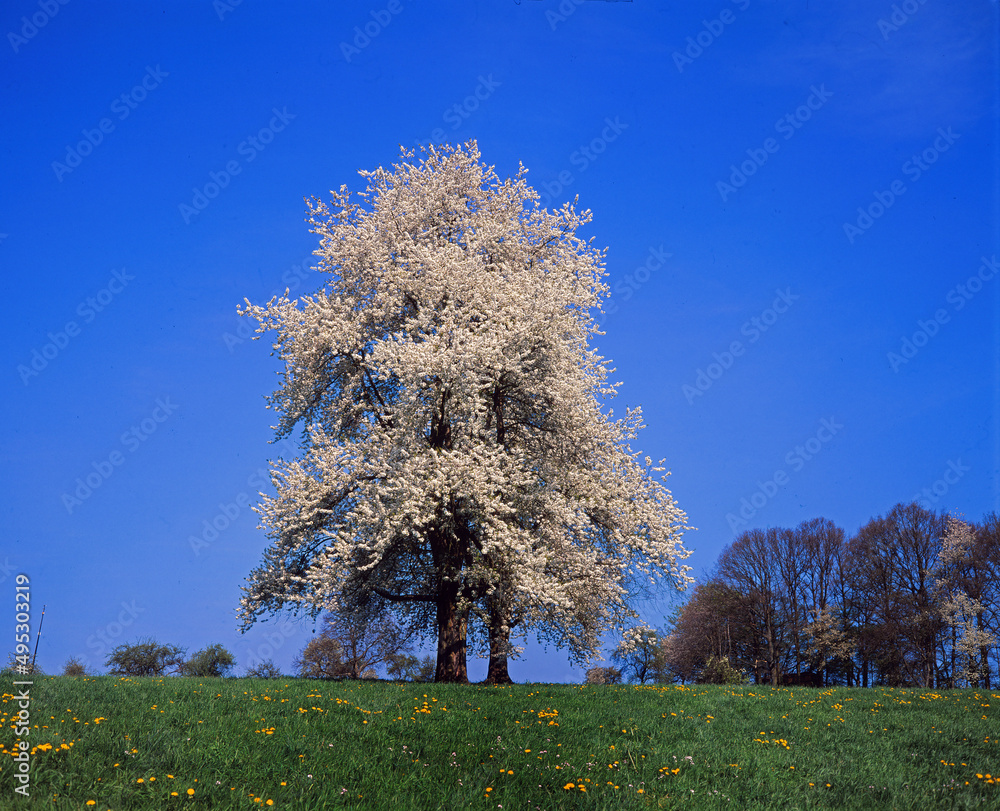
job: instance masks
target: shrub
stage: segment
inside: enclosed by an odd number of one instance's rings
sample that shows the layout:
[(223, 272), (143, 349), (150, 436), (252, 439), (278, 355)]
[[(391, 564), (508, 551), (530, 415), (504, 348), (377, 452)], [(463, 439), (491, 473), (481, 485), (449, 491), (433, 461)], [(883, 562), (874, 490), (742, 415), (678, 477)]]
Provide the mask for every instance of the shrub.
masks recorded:
[(711, 656), (706, 661), (696, 682), (704, 684), (721, 684), (732, 685), (747, 684), (750, 680), (745, 672), (733, 668), (728, 658)]
[(258, 678), (269, 679), (280, 678), (282, 674), (279, 669), (271, 659), (268, 659), (255, 666), (248, 668), (246, 672), (246, 677), (253, 678)]
[(167, 670), (172, 668), (182, 673), (184, 664), (183, 658), (184, 650), (175, 646), (158, 644), (154, 639), (141, 640), (134, 645), (122, 644), (113, 649), (106, 662), (112, 675), (131, 676), (163, 676)]
[(614, 667), (595, 667), (588, 670), (586, 674), (586, 683), (595, 685), (612, 684), (616, 684), (621, 683), (622, 677), (622, 671)]
[(220, 644), (214, 644), (194, 654), (182, 667), (182, 675), (197, 677), (223, 677), (235, 664), (235, 657)]
[(31, 675), (46, 675), (40, 667), (36, 663), (32, 668), (31, 657), (28, 658), (27, 669), (22, 668), (16, 658), (15, 653), (10, 653), (7, 663), (0, 672), (0, 676), (5, 678), (14, 676)]
[(71, 657), (65, 663), (62, 676), (69, 676), (78, 677), (87, 675), (85, 665), (76, 657)]

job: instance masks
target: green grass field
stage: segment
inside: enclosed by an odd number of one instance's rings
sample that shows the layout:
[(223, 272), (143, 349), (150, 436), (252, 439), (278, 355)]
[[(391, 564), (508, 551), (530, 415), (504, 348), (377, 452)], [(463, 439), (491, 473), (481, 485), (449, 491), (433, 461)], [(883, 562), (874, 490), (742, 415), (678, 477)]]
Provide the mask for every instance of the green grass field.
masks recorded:
[(0, 713), (0, 808), (51, 809), (404, 809), (512, 809), (773, 808), (1000, 808), (1000, 727), (994, 707), (1000, 696), (990, 692), (693, 686), (595, 686), (530, 684), (502, 687), (302, 680), (58, 678), (36, 678), (30, 704), (30, 799), (15, 794), (14, 688), (5, 683)]

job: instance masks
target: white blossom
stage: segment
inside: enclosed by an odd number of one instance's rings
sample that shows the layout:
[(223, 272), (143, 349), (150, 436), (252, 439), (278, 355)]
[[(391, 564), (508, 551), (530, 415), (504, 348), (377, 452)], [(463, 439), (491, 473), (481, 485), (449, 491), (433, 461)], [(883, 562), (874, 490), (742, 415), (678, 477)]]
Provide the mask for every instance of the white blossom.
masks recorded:
[[(259, 322), (257, 333), (277, 333), (273, 348), (285, 365), (280, 386), (267, 403), (278, 413), (277, 438), (302, 428), (302, 458), (272, 462), (273, 497), (263, 496), (257, 511), (272, 542), (245, 589), (240, 615), (245, 629), (261, 614), (291, 604), (316, 609), (336, 606), (346, 585), (367, 572), (381, 592), (440, 595), (447, 584), (459, 584), (455, 611), (477, 610), (477, 596), (504, 588), (504, 603), (535, 626), (560, 629), (556, 637), (580, 656), (599, 657), (600, 635), (635, 614), (626, 604), (624, 583), (630, 565), (650, 579), (666, 576), (677, 589), (691, 582), (681, 540), (687, 520), (668, 491), (637, 464), (628, 443), (643, 426), (638, 406), (617, 422), (601, 412), (596, 395), (615, 396), (617, 384), (606, 385), (606, 362), (588, 346), (590, 334), (601, 334), (588, 313), (605, 295), (603, 254), (575, 234), (591, 217), (568, 203), (554, 213), (540, 208), (522, 166), (515, 178), (501, 182), (471, 140), (463, 147), (429, 148), (417, 164), (406, 150), (392, 170), (361, 171), (368, 187), (355, 198), (342, 186), (329, 203), (310, 201), (310, 222), (321, 240), (317, 269), (326, 279), (317, 293), (292, 301), (286, 296), (240, 310)], [(426, 604), (399, 604), (400, 610), (425, 611)]]

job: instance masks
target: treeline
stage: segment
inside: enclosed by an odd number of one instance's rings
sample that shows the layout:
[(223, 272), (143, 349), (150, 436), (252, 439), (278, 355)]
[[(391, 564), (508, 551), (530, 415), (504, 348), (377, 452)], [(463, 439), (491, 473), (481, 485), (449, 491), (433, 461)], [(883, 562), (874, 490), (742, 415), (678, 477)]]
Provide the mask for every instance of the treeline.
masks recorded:
[(671, 634), (659, 637), (654, 657), (657, 672), (680, 681), (711, 681), (705, 665), (723, 659), (757, 683), (938, 688), (980, 686), (990, 689), (1000, 681), (1000, 611), (1000, 516), (993, 512), (977, 525), (912, 504), (898, 504), (886, 515), (869, 520), (852, 538), (828, 519), (816, 518), (793, 528), (754, 529), (743, 533), (721, 553), (712, 575), (698, 586), (674, 618)]

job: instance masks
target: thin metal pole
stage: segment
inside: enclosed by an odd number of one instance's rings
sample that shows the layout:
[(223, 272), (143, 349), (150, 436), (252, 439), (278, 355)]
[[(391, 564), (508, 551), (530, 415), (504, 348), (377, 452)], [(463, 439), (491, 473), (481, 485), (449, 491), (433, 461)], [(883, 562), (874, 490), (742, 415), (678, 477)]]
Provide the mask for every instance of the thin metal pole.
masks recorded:
[(35, 660), (37, 656), (37, 651), (41, 628), (44, 620), (45, 610), (45, 606), (43, 603), (43, 609), (41, 617), (39, 623), (39, 627), (36, 636), (36, 643), (33, 655), (31, 667), (31, 673), (33, 674), (35, 671)]

